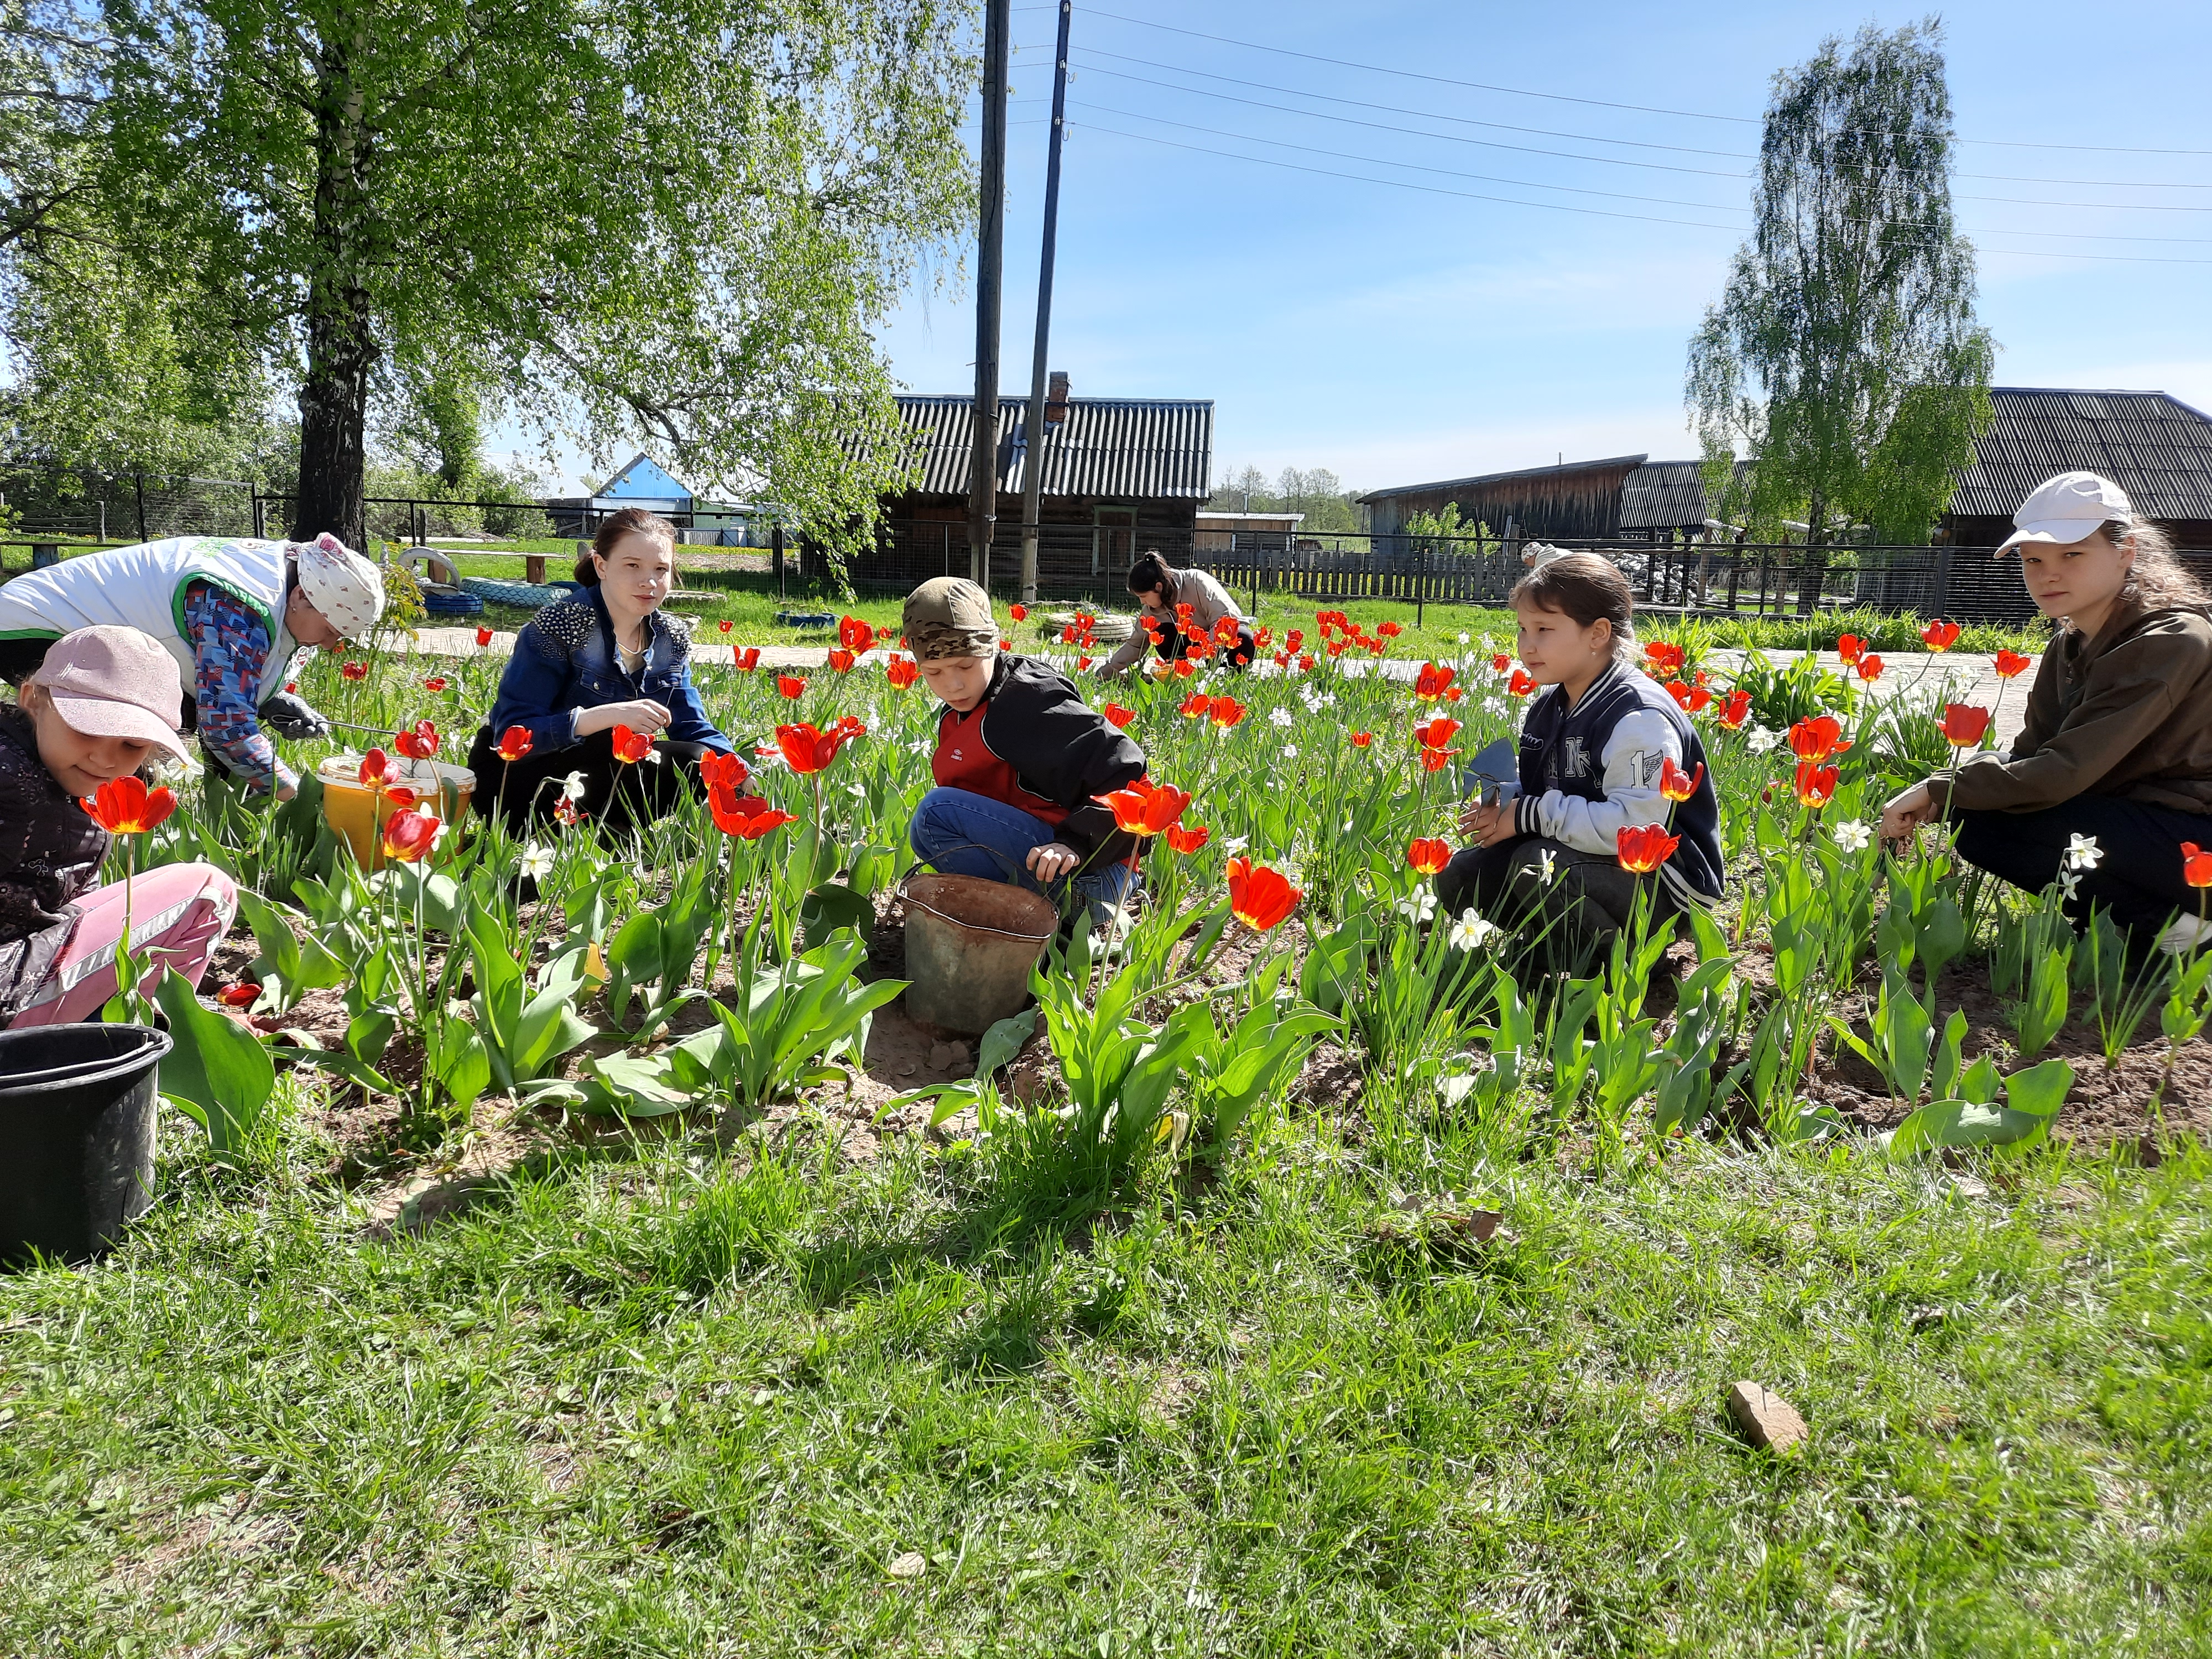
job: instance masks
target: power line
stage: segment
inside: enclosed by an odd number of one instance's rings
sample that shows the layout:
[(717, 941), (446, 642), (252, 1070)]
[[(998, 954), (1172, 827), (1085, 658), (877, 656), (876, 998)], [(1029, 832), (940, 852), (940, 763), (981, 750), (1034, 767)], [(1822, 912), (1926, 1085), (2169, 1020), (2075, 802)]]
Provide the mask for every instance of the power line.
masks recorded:
[[(1085, 63), (1085, 70), (1140, 84), (1273, 110), (1462, 143), (1613, 166), (1744, 179), (1756, 175), (1742, 171), (1710, 169), (1557, 150), (1401, 127), (1313, 110), (1283, 110), (1283, 106), (1200, 87), (1187, 86)], [(1744, 161), (1758, 158), (1734, 152), (1698, 149), (1552, 130), (1526, 128), (1260, 82), (1085, 46), (1085, 56), (1101, 55), (1121, 61), (1280, 94), (1469, 126)], [(1961, 173), (1954, 176), (1990, 181), (2089, 185), (2093, 187), (2212, 189), (2212, 185), (2145, 183), (2116, 180), (2080, 180), (2010, 175)], [(2055, 202), (2040, 199), (1975, 196), (1961, 199), (2005, 201), (2021, 204), (2125, 210), (2206, 211), (2206, 208), (2171, 204)]]
[[(1740, 125), (1763, 125), (1761, 118), (1681, 110), (1528, 90), (1498, 84), (1474, 82), (1324, 56), (1133, 18), (1087, 7), (1086, 15), (1194, 38), (1330, 65), (1477, 90), (1629, 112)], [(2034, 141), (1960, 139), (1956, 142), (2003, 147), (2115, 154), (2186, 155), (2212, 155), (2211, 149), (2062, 144)]]
[[(1472, 180), (1663, 205), (1729, 212), (1747, 211), (1738, 205), (1668, 198), (1463, 172), (1381, 157), (1345, 155), (1340, 152), (1230, 130), (1215, 129), (1143, 112), (1086, 104), (1083, 106), (1120, 117), (1151, 122), (1262, 146), (1339, 157), (1346, 161), (1404, 168)], [(1966, 234), (2021, 234), (2063, 240), (2110, 240), (2199, 245), (2212, 243), (2212, 238), (2143, 236), (1993, 228), (1967, 229)]]
[[(1411, 191), (1577, 215), (1722, 230), (1741, 235), (1742, 227), (1541, 202), (1532, 202), (1411, 182), (1353, 174), (1269, 158), (1239, 154), (1086, 123), (1085, 129), (1153, 144), (1302, 173)], [(2010, 256), (2111, 263), (2154, 263), (2212, 265), (2212, 258), (2192, 258), (2176, 256), (2106, 255), (2057, 251), (1993, 248), (1977, 250)]]

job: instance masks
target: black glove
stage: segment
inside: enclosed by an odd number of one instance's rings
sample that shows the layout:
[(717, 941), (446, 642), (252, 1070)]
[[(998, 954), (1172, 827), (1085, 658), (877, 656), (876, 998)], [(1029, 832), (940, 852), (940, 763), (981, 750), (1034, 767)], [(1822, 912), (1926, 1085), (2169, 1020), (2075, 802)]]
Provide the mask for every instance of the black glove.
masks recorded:
[(329, 737), (331, 728), (330, 722), (299, 697), (289, 693), (277, 693), (262, 704), (257, 713), (261, 725), (283, 738), (293, 741), (311, 741)]

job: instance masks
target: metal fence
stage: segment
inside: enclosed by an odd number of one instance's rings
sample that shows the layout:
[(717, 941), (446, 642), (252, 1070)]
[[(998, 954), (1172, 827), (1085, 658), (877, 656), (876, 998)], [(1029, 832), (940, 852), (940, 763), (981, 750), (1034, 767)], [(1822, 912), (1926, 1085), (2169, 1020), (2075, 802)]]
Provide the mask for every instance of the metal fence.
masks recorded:
[(239, 535), (252, 534), (255, 522), (255, 487), (246, 482), (143, 473), (110, 475), (70, 469), (0, 467), (0, 494), (15, 526), (6, 533), (11, 544), (65, 541), (125, 544), (188, 534)]
[[(1153, 550), (1176, 567), (1205, 568), (1239, 594), (1332, 600), (1386, 599), (1416, 605), (1501, 605), (1525, 568), (1522, 538), (1200, 530), (1188, 527), (1043, 525), (1039, 530), (1039, 593), (1054, 599), (1123, 599), (1123, 575), (1135, 553)], [(1550, 545), (1596, 552), (1622, 567), (1641, 605), (1695, 614), (1796, 617), (1858, 608), (1973, 622), (2021, 622), (2035, 615), (2015, 562), (1994, 560), (1988, 547), (1656, 542), (1622, 539), (1551, 542)], [(965, 524), (928, 520), (885, 520), (850, 573), (856, 586), (876, 591), (907, 589), (932, 575), (970, 574)], [(1001, 520), (994, 543), (989, 579), (994, 590), (1011, 591), (1019, 576), (1019, 528)], [(2212, 550), (2190, 551), (2181, 557), (2212, 581)]]

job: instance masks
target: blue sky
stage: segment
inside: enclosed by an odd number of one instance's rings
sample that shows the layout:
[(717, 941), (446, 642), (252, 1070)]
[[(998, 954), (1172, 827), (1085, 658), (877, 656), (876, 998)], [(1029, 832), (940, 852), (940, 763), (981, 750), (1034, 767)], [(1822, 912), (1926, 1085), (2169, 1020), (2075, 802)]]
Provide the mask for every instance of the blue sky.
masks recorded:
[[(1692, 455), (1680, 399), (1685, 347), (1748, 222), (1749, 169), (1771, 73), (1809, 56), (1825, 34), (1910, 21), (1923, 9), (1850, 5), (1459, 5), (1111, 0), (1112, 15), (1077, 5), (1052, 358), (1084, 395), (1209, 397), (1217, 402), (1216, 467), (1329, 466), (1350, 485), (1373, 487), (1620, 453)], [(1957, 215), (1980, 248), (1980, 315), (1999, 340), (1998, 384), (2156, 386), (2212, 410), (2212, 133), (2200, 81), (2212, 54), (2212, 6), (1976, 0), (1943, 12), (1960, 151)], [(1002, 386), (1025, 390), (1030, 364), (1054, 9), (1016, 6)], [(970, 390), (974, 321), (969, 288), (949, 266), (918, 284), (881, 337), (896, 375), (915, 391)], [(1332, 172), (1423, 185), (1438, 194), (1322, 175)], [(1636, 104), (1727, 119), (1601, 107)], [(1539, 201), (1639, 217), (1555, 211)]]

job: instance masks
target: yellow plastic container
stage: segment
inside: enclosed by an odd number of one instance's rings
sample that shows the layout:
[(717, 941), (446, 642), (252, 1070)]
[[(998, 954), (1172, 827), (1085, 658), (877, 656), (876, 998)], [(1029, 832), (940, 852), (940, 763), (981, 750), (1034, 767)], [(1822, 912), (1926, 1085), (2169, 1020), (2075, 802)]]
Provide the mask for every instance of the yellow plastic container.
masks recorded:
[[(362, 784), (358, 776), (358, 763), (333, 757), (322, 763), (317, 774), (323, 787), (322, 814), (333, 830), (344, 840), (362, 868), (373, 872), (383, 866), (382, 830), (404, 803), (386, 792)], [(401, 785), (434, 805), (442, 821), (457, 827), (464, 823), (472, 799), (475, 777), (468, 768), (432, 762), (403, 762)]]

